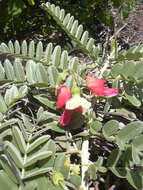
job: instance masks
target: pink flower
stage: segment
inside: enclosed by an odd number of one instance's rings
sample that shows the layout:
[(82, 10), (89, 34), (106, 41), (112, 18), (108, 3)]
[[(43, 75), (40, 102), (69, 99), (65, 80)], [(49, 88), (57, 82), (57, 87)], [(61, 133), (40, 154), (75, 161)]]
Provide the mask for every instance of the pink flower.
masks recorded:
[(56, 107), (59, 109), (66, 105), (66, 103), (72, 96), (72, 94), (69, 88), (68, 89), (65, 85), (61, 85), (56, 89), (57, 91), (57, 102)]
[[(65, 85), (61, 85), (56, 89), (57, 91), (57, 102), (56, 107), (59, 109), (65, 106), (67, 101), (71, 99), (72, 95), (72, 94), (69, 88), (68, 89)], [(71, 114), (72, 110), (69, 110), (65, 108), (58, 122), (60, 124), (58, 125), (65, 126), (69, 123), (69, 122), (71, 118)], [(74, 110), (78, 112), (82, 113), (82, 107), (80, 106), (74, 109)]]
[(60, 124), (58, 125), (65, 126), (69, 123), (69, 122), (71, 118), (71, 110), (64, 109), (64, 110), (58, 122)]
[(105, 80), (99, 79), (89, 76), (87, 76), (86, 79), (86, 84), (90, 91), (96, 95), (101, 96), (105, 96), (103, 95), (108, 96), (114, 96), (118, 94), (118, 90), (116, 89), (104, 87)]

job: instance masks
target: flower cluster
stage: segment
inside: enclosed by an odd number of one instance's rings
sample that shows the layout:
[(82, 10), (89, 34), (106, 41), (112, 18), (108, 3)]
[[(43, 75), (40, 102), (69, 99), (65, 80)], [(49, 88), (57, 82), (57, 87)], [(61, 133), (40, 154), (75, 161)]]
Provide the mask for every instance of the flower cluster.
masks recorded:
[[(84, 113), (90, 108), (91, 104), (92, 103), (88, 102), (85, 98), (81, 98), (79, 93), (73, 94), (72, 93), (69, 88), (64, 85), (60, 85), (57, 89), (57, 106), (56, 104), (57, 109), (63, 108), (64, 106), (64, 110), (59, 120), (59, 125), (64, 126), (65, 126), (69, 123), (71, 116), (72, 110), (76, 111), (82, 114), (83, 113)], [(86, 84), (89, 90), (96, 95), (101, 96), (114, 96), (118, 94), (118, 90), (116, 89), (115, 89), (104, 87), (105, 80), (99, 79), (89, 76), (87, 76), (86, 79)]]

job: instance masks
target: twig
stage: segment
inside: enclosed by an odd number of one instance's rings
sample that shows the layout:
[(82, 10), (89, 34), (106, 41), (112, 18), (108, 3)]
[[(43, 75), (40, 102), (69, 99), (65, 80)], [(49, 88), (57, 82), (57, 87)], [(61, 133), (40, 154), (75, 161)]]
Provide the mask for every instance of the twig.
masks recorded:
[(114, 38), (115, 34), (117, 37), (121, 31), (129, 24), (125, 23), (122, 27), (115, 32), (113, 36), (110, 37), (109, 41), (110, 41)]
[(106, 38), (106, 42), (105, 40), (103, 51), (102, 60), (102, 64), (104, 61), (106, 56), (106, 52), (109, 42), (109, 29), (108, 27), (108, 32)]
[(65, 131), (66, 139), (66, 151), (69, 152), (70, 151), (69, 138), (69, 127), (67, 126)]

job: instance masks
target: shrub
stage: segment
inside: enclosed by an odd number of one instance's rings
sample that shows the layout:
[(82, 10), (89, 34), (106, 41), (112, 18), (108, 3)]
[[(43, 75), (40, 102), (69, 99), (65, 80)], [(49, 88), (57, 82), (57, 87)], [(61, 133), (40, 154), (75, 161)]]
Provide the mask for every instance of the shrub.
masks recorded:
[[(81, 65), (77, 57), (73, 57), (70, 61), (68, 58), (68, 52), (64, 50), (58, 45), (54, 48), (52, 43), (47, 44), (45, 50), (41, 41), (36, 45), (33, 40), (29, 44), (24, 40), (21, 45), (17, 40), (15, 42), (1, 43), (0, 48), (0, 54), (7, 57), (4, 61), (0, 63), (0, 127), (0, 188), (13, 190), (20, 189), (50, 189), (52, 190), (57, 189), (61, 190), (66, 189), (82, 189), (87, 190), (89, 186), (93, 186), (95, 181), (104, 176), (110, 171), (119, 178), (125, 178), (135, 189), (143, 189), (142, 174), (142, 134), (143, 130), (142, 113), (142, 68), (143, 46), (133, 47), (127, 51), (121, 51), (115, 57), (115, 52), (114, 39), (111, 43), (111, 51), (104, 57), (104, 63), (101, 54), (101, 47), (95, 46), (94, 41), (73, 16), (65, 13), (64, 9), (49, 3), (43, 4), (40, 6), (53, 17), (60, 26), (75, 43), (75, 47), (81, 50), (93, 60), (93, 64), (89, 65), (85, 64)], [(96, 67), (96, 73), (91, 73)], [(104, 86), (105, 80), (106, 80), (108, 85)]]

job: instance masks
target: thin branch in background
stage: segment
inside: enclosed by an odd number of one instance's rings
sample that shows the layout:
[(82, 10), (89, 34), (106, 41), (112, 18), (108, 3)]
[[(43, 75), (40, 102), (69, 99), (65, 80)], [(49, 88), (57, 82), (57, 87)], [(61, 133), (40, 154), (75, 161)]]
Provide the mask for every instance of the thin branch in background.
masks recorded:
[(5, 146), (4, 146), (2, 138), (0, 138), (0, 146), (2, 150), (7, 158), (10, 164), (10, 166), (16, 177), (19, 184), (23, 189), (24, 187), (24, 185), (20, 176), (17, 170), (17, 169), (14, 164), (12, 159), (11, 158), (11, 157)]
[(65, 130), (66, 140), (66, 151), (69, 152), (70, 150), (69, 137), (69, 127), (67, 126)]
[(104, 44), (103, 53), (102, 58), (102, 62), (103, 64), (106, 57), (106, 53), (108, 48), (109, 42), (109, 32), (110, 32), (108, 27), (107, 35), (106, 36), (106, 40)]
[(124, 25), (115, 32), (113, 36), (110, 37), (109, 41), (111, 41), (114, 37), (114, 35), (118, 36), (121, 31), (129, 24), (125, 23)]

